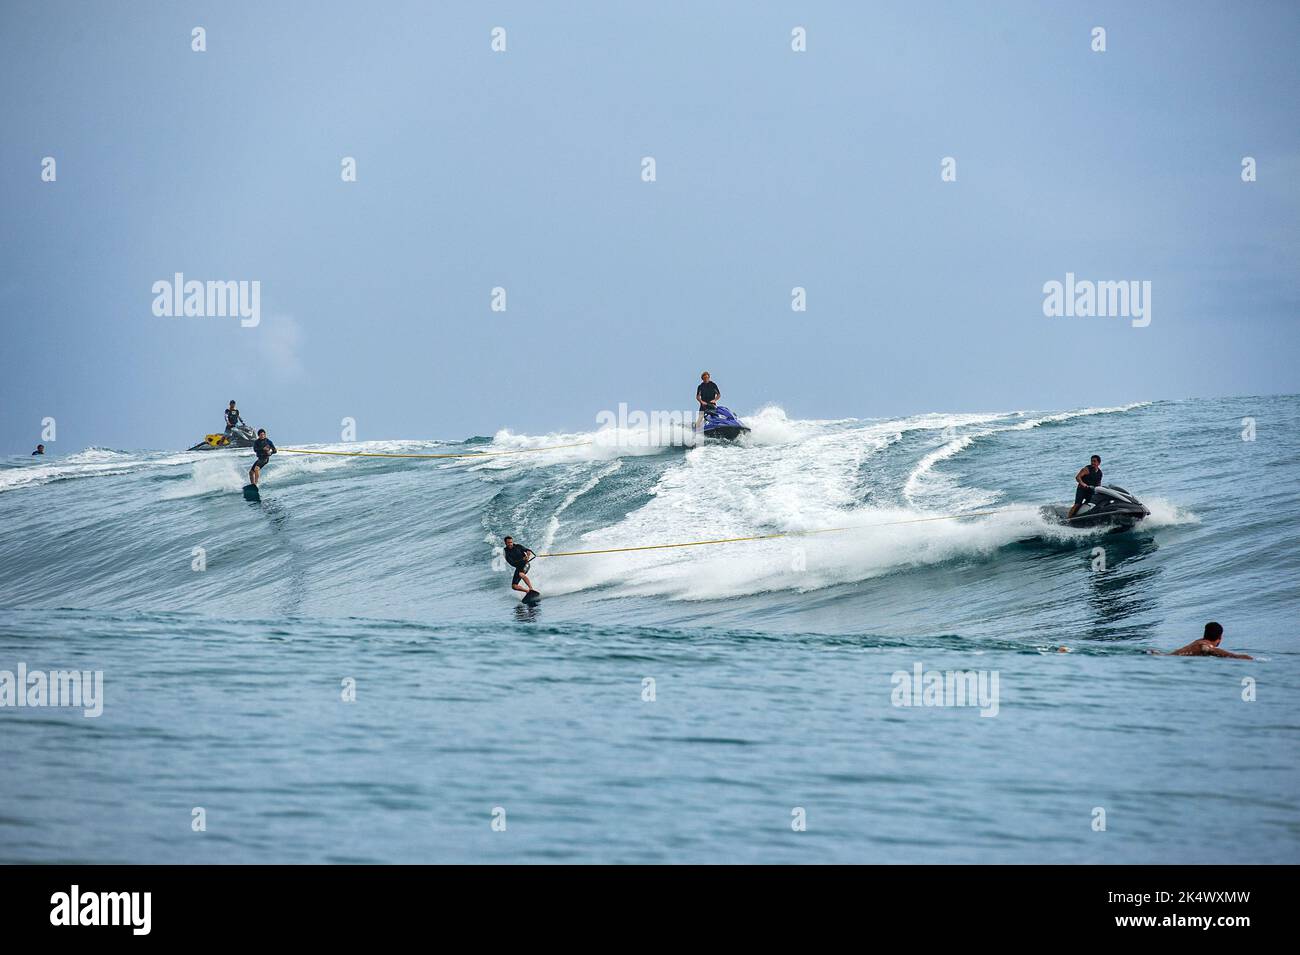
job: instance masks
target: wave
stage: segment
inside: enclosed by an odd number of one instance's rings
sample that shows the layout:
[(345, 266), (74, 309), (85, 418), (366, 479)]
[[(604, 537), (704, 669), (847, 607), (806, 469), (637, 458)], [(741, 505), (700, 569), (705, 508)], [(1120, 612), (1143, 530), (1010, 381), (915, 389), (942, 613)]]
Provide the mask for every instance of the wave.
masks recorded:
[[(692, 435), (634, 426), (520, 435), (506, 430), (471, 442), (399, 439), (297, 446), (341, 455), (278, 453), (263, 475), (263, 507), (248, 508), (238, 494), (252, 459), (248, 451), (139, 452), (93, 449), (53, 462), (22, 464), (0, 471), (0, 489), (98, 476), (129, 483), (94, 497), (107, 543), (67, 550), (57, 579), (73, 595), (149, 595), (138, 570), (112, 559), (114, 548), (131, 548), (166, 576), (172, 557), (211, 537), (224, 548), (251, 547), (256, 534), (272, 533), (262, 566), (248, 577), (269, 592), (284, 578), (319, 583), (329, 609), (349, 599), (356, 583), (380, 572), (410, 588), (424, 587), (423, 565), (441, 566), (437, 585), (469, 594), (500, 584), (489, 568), (505, 533), (540, 552), (620, 548), (728, 538), (770, 538), (731, 544), (584, 557), (542, 558), (534, 568), (536, 585), (552, 594), (584, 593), (595, 599), (646, 597), (699, 601), (855, 586), (891, 574), (987, 559), (1026, 539), (1072, 544), (1100, 533), (1044, 524), (1037, 506), (1060, 495), (1060, 487), (1023, 481), (1015, 462), (1024, 448), (1001, 448), (998, 436), (1128, 411), (1141, 405), (1059, 412), (928, 413), (893, 419), (793, 420), (777, 405), (741, 414), (753, 432), (736, 442), (695, 443)], [(977, 447), (995, 457), (971, 459), (1012, 483), (1007, 487), (978, 488), (941, 473), (939, 465)], [(1171, 501), (1151, 499), (1150, 530), (1197, 521), (1195, 514)], [(348, 454), (442, 454), (462, 451), (533, 452), (440, 460), (352, 456)], [(185, 575), (170, 579), (168, 592), (202, 597), (206, 583)], [(21, 579), (23, 599), (39, 599), (52, 582), (25, 571)], [(931, 520), (985, 509), (1002, 501), (995, 514), (951, 520)], [(179, 539), (167, 550), (156, 542), (173, 525)], [(1040, 458), (1060, 457), (1060, 448), (1043, 448)], [(834, 533), (792, 537), (830, 528), (845, 528)], [(1112, 429), (1111, 442), (1125, 438), (1123, 429)], [(306, 562), (307, 552), (330, 559)]]
[[(782, 441), (771, 444), (741, 442), (692, 448), (654, 474), (643, 503), (593, 528), (566, 536), (562, 519), (573, 503), (572, 497), (547, 518), (537, 551), (564, 540), (562, 550), (605, 550), (654, 544), (798, 534), (838, 527), (851, 528), (826, 536), (792, 536), (705, 547), (542, 559), (537, 576), (551, 593), (597, 592), (607, 596), (652, 596), (691, 600), (720, 599), (773, 591), (808, 591), (863, 581), (908, 568), (987, 556), (1023, 539), (1078, 541), (1105, 533), (1045, 523), (1036, 504), (1013, 505), (978, 519), (935, 521), (936, 510), (911, 503), (922, 475), (979, 439), (1095, 415), (1121, 413), (1141, 404), (1040, 415), (1000, 427), (984, 428), (950, 441), (915, 462), (904, 456), (903, 502), (889, 503), (890, 491), (869, 480), (863, 489), (862, 472), (899, 447), (909, 433), (974, 427), (1026, 416), (1028, 412), (920, 416), (892, 421), (786, 422), (783, 414), (769, 413), (771, 420), (782, 421)], [(996, 501), (1002, 492), (961, 489), (965, 496), (948, 500), (950, 514), (961, 514)], [(1153, 520), (1152, 527), (1187, 521), (1188, 515), (1172, 507)], [(528, 505), (512, 514), (513, 527), (526, 524)], [(877, 470), (888, 479), (891, 470), (882, 463)]]
[(147, 467), (168, 467), (187, 460), (188, 456), (180, 453), (166, 454), (122, 451), (92, 447), (65, 457), (30, 460), (19, 459), (13, 466), (0, 469), (0, 492), (8, 491), (65, 481), (126, 475)]
[[(1002, 433), (1027, 430), (1089, 416), (1121, 413), (1146, 406), (1150, 402), (1138, 402), (1121, 406), (1094, 408), (1047, 414), (1005, 427), (987, 429), (954, 438), (922, 458), (907, 478), (903, 491), (905, 497), (910, 503), (925, 495), (933, 495), (942, 490), (952, 492), (955, 488), (955, 481), (937, 482), (927, 488), (927, 481), (936, 465), (955, 457), (972, 446), (977, 441)], [(949, 495), (947, 503), (951, 506), (959, 504), (970, 508), (986, 506), (997, 500), (996, 495), (972, 489), (964, 489), (964, 499), (959, 502)], [(1027, 416), (1032, 412), (1023, 411), (1013, 413), (1014, 416)]]

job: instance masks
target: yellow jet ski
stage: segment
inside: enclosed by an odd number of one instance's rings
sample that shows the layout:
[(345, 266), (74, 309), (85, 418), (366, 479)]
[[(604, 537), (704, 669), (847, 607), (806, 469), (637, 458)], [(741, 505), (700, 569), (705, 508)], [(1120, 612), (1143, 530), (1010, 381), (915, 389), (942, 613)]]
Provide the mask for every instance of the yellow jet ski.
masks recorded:
[(204, 440), (188, 450), (193, 451), (198, 451), (228, 448), (244, 448), (251, 447), (256, 439), (255, 433), (246, 425), (241, 424), (222, 433), (210, 434), (206, 435)]

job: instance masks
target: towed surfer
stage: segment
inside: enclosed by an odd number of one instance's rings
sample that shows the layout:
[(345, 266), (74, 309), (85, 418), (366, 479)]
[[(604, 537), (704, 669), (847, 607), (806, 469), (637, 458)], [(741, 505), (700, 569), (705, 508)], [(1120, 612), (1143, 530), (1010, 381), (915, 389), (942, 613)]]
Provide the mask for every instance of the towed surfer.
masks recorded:
[(265, 429), (258, 429), (257, 438), (252, 447), (257, 457), (249, 472), (249, 482), (254, 487), (258, 485), (261, 470), (269, 463), (270, 455), (277, 453), (275, 445), (267, 438)]
[(706, 412), (715, 409), (721, 396), (720, 390), (717, 384), (711, 380), (711, 374), (705, 370), (701, 375), (701, 384), (697, 387), (696, 398), (699, 405), (699, 410), (695, 424), (695, 430), (699, 430)]
[(533, 588), (527, 574), (531, 561), (534, 556), (533, 551), (519, 544), (514, 543), (512, 536), (506, 536), (503, 540), (503, 555), (506, 562), (515, 569), (511, 584), (512, 590), (524, 592), (526, 598), (531, 595), (537, 593)]
[(1248, 660), (1254, 660), (1250, 656), (1231, 652), (1221, 648), (1220, 644), (1224, 631), (1222, 625), (1216, 622), (1207, 622), (1202, 637), (1177, 650), (1173, 651), (1168, 655), (1189, 656), (1209, 656)]
[(1074, 503), (1067, 515), (1066, 521), (1073, 519), (1083, 503), (1090, 501), (1093, 495), (1093, 489), (1101, 484), (1102, 477), (1101, 460), (1100, 456), (1093, 454), (1091, 458), (1089, 464), (1080, 469), (1076, 476), (1076, 490)]

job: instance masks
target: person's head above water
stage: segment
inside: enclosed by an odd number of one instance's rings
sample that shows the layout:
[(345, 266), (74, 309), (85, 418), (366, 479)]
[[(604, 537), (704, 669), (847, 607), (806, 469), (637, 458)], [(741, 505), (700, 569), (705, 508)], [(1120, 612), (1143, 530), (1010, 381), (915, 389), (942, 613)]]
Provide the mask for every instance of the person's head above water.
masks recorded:
[(1224, 632), (1222, 625), (1216, 622), (1208, 622), (1205, 626), (1202, 639), (1217, 643), (1221, 640)]
[(43, 453), (45, 449), (43, 444), (38, 444), (36, 448), (37, 451)]

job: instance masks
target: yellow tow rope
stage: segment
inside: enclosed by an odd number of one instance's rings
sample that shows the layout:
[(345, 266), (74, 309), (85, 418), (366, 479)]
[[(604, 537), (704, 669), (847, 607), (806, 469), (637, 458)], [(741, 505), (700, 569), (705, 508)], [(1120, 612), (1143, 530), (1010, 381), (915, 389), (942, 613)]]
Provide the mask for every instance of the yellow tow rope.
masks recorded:
[(795, 531), (753, 536), (648, 545), (579, 551), (556, 552), (534, 555), (534, 559), (549, 557), (582, 556), (650, 550), (679, 548), (807, 536), (943, 520), (987, 516), (1010, 511), (1017, 508), (1008, 507), (993, 510), (977, 511), (960, 514), (908, 519), (896, 521), (801, 531)]
[(476, 452), (427, 454), (416, 454), (319, 450), (279, 448), (278, 451), (286, 453), (391, 458), (409, 458), (430, 459), (453, 458), (473, 458), (498, 455), (516, 454), (564, 449), (590, 445), (593, 442), (587, 441), (571, 444), (533, 448)]

